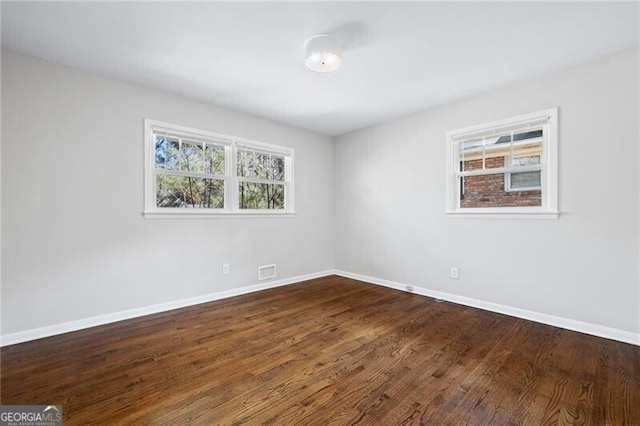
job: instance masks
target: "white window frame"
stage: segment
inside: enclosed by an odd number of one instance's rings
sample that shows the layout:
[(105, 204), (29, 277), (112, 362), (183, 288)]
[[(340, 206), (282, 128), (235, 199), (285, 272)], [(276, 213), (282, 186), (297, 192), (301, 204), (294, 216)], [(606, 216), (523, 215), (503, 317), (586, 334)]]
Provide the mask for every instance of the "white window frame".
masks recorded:
[[(447, 132), (446, 183), (446, 215), (453, 217), (486, 218), (556, 219), (559, 215), (558, 204), (558, 107), (545, 110)], [(509, 207), (487, 207), (461, 208), (460, 203), (460, 177), (475, 172), (465, 172), (460, 170), (460, 158), (459, 144), (466, 138), (488, 136), (511, 129), (520, 130), (534, 124), (538, 125), (542, 124), (543, 132), (543, 146), (540, 165), (518, 166), (506, 165), (502, 168), (486, 169), (480, 173), (485, 174), (505, 174), (537, 170), (541, 171), (541, 188), (542, 195), (541, 206)]]
[[(505, 192), (533, 191), (540, 190), (542, 189), (542, 186), (523, 187), (517, 188), (511, 188), (511, 178), (512, 174), (525, 173), (521, 171), (518, 172), (504, 173), (504, 186)], [(513, 164), (513, 160), (517, 158), (522, 158), (536, 156), (542, 156), (537, 154), (524, 154), (520, 155), (510, 155), (505, 158), (505, 168)], [(539, 171), (537, 170), (531, 170), (534, 171)]]
[[(294, 150), (290, 148), (191, 128), (172, 124), (150, 119), (144, 119), (144, 202), (143, 217), (148, 218), (213, 218), (236, 217), (279, 217), (295, 215), (294, 192)], [(188, 135), (198, 140), (225, 146), (225, 170), (224, 181), (225, 189), (224, 208), (218, 209), (201, 209), (157, 207), (156, 201), (155, 137), (153, 132), (161, 130)], [(285, 193), (285, 209), (240, 209), (238, 188), (241, 178), (237, 176), (237, 158), (236, 154), (239, 147), (264, 152), (285, 156), (285, 166), (284, 187)]]

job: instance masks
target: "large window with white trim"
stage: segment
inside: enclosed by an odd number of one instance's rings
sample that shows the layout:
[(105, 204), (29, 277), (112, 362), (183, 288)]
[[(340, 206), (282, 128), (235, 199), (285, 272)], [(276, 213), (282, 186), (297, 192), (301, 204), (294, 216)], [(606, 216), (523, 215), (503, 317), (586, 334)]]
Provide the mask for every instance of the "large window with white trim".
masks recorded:
[(454, 215), (459, 214), (483, 217), (499, 216), (508, 217), (557, 217), (557, 108), (453, 131), (447, 133), (448, 170), (447, 175), (447, 213)]
[(289, 148), (193, 129), (152, 120), (145, 120), (145, 217), (213, 216), (243, 214), (278, 215), (293, 213), (293, 150)]

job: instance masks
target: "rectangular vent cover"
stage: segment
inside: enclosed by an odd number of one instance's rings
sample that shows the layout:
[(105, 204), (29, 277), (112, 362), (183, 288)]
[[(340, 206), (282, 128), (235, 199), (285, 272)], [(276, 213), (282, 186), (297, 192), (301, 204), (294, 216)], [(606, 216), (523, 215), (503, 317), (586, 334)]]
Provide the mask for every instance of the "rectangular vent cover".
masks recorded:
[(259, 281), (263, 280), (272, 279), (276, 277), (276, 267), (275, 263), (270, 265), (266, 265), (260, 266), (258, 268), (258, 279)]

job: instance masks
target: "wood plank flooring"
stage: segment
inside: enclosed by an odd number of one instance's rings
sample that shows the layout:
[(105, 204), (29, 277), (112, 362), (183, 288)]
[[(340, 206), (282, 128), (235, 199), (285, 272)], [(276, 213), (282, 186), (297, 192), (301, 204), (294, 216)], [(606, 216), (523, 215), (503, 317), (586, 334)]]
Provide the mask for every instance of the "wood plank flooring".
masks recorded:
[(640, 425), (640, 347), (625, 344), (401, 292), (339, 277), (330, 277), (2, 348), (1, 357), (1, 404), (63, 404), (65, 425), (114, 424), (161, 425), (201, 424), (336, 425), (521, 425), (579, 424), (584, 425)]

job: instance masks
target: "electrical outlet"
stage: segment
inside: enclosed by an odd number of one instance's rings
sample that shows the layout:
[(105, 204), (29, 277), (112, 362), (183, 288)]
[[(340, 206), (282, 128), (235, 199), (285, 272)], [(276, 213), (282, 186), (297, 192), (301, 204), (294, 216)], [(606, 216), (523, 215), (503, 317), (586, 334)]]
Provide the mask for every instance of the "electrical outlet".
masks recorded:
[(222, 274), (224, 275), (229, 274), (229, 264), (223, 264), (222, 267)]
[(457, 267), (451, 267), (450, 270), (450, 278), (453, 279), (459, 279), (459, 268)]

